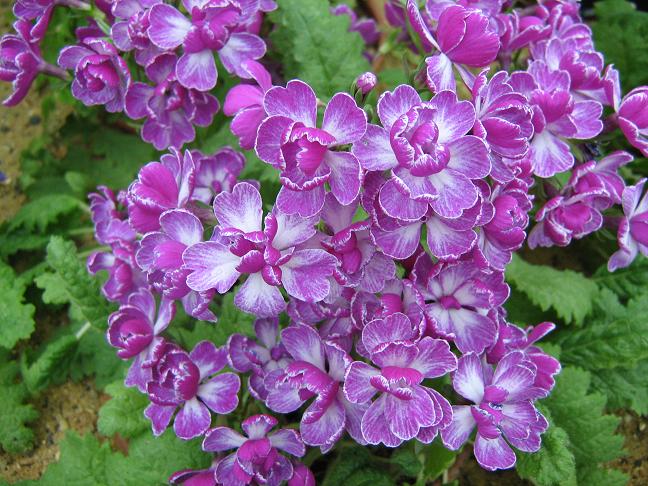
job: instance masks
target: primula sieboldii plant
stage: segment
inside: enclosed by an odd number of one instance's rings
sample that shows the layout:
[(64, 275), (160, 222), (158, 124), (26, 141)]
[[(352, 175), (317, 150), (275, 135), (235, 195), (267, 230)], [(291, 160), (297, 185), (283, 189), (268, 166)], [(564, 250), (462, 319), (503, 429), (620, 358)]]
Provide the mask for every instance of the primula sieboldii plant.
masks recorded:
[[(648, 255), (648, 201), (644, 179), (627, 186), (618, 171), (635, 160), (632, 153), (618, 150), (600, 158), (590, 149), (599, 137), (617, 129), (637, 151), (648, 157), (648, 87), (638, 87), (623, 96), (617, 72), (596, 49), (575, 0), (540, 0), (536, 5), (515, 9), (502, 0), (389, 0), (384, 7), (391, 41), (400, 43), (417, 62), (408, 82), (386, 89), (378, 72), (359, 72), (352, 89), (323, 99), (306, 80), (284, 78), (276, 59), (267, 59), (267, 14), (278, 8), (273, 0), (119, 0), (89, 4), (82, 0), (16, 0), (14, 31), (0, 39), (0, 79), (14, 84), (5, 106), (20, 103), (40, 73), (68, 80), (75, 99), (138, 122), (142, 138), (163, 152), (156, 161), (144, 162), (129, 188), (100, 188), (89, 196), (96, 241), (105, 249), (89, 256), (88, 271), (107, 272), (102, 294), (120, 308), (110, 316), (107, 341), (130, 366), (125, 384), (140, 390), (151, 401), (145, 413), (156, 436), (170, 427), (180, 439), (203, 438), (202, 448), (215, 457), (210, 470), (177, 472), (169, 480), (174, 484), (315, 484), (314, 474), (300, 460), (311, 446), (326, 454), (342, 440), (393, 448), (410, 441), (437, 442), (454, 451), (469, 443), (479, 464), (488, 471), (515, 467), (516, 451), (537, 452), (549, 423), (535, 403), (550, 394), (561, 364), (536, 344), (556, 326), (548, 321), (524, 329), (509, 321), (504, 306), (510, 294), (504, 272), (521, 246), (565, 246), (606, 226), (618, 231), (618, 250), (609, 257), (609, 271), (628, 266), (639, 254)], [(220, 326), (215, 305), (231, 292), (235, 307), (256, 317), (252, 334), (233, 333), (221, 347), (204, 340), (189, 350), (172, 341), (170, 334), (177, 312)], [(89, 22), (76, 30), (76, 43), (63, 48), (54, 62), (45, 61), (40, 47), (57, 9), (74, 9), (89, 14)], [(211, 126), (221, 107), (243, 152), (226, 146), (209, 155), (195, 147), (196, 127)], [(330, 14), (349, 17), (349, 28), (366, 42), (364, 57), (379, 66), (381, 34), (375, 22), (340, 4)], [(245, 179), (246, 155), (279, 181), (280, 188), (269, 201), (262, 181)]]

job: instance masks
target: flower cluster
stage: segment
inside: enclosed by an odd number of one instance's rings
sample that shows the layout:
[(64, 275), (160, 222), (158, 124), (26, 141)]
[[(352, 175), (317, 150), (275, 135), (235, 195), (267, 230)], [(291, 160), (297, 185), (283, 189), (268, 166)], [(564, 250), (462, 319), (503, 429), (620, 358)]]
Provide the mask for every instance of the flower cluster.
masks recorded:
[[(305, 444), (329, 452), (346, 433), (356, 443), (396, 447), (411, 439), (427, 444), (439, 437), (446, 447), (458, 450), (476, 429), (474, 451), (477, 462), (490, 471), (514, 466), (515, 450), (537, 452), (548, 423), (534, 403), (550, 393), (561, 364), (534, 344), (554, 328), (550, 322), (523, 329), (509, 322), (504, 306), (510, 294), (503, 272), (528, 235), (528, 246), (564, 246), (609, 224), (617, 224), (620, 249), (609, 259), (610, 270), (629, 265), (639, 252), (648, 255), (648, 196), (643, 195), (645, 179), (627, 188), (618, 170), (634, 158), (621, 150), (603, 157), (590, 156), (588, 141), (617, 126), (632, 145), (647, 155), (648, 93), (643, 86), (621, 98), (618, 72), (595, 50), (589, 28), (579, 19), (576, 1), (543, 1), (532, 9), (505, 11), (502, 1), (428, 1), (422, 13), (415, 0), (387, 2), (386, 17), (421, 63), (409, 83), (381, 92), (374, 107), (361, 106), (377, 86), (377, 76), (367, 72), (357, 78), (352, 94), (338, 93), (323, 103), (309, 84), (297, 79), (276, 83), (261, 60), (267, 46), (259, 36), (263, 14), (277, 7), (271, 0), (182, 0), (183, 11), (161, 0), (117, 0), (112, 4), (110, 33), (93, 26), (78, 31), (79, 44), (62, 50), (58, 65), (73, 72), (72, 93), (84, 103), (143, 120), (142, 137), (167, 153), (143, 166), (128, 189), (117, 194), (103, 187), (89, 197), (97, 241), (109, 249), (89, 256), (88, 270), (109, 272), (102, 293), (121, 307), (110, 318), (107, 336), (120, 358), (133, 360), (125, 384), (137, 387), (151, 399), (146, 412), (156, 435), (172, 424), (178, 438), (204, 437), (203, 450), (217, 454), (210, 470), (176, 472), (173, 484), (314, 484), (313, 474), (294, 458), (305, 455)], [(15, 83), (10, 105), (23, 96), (37, 72), (57, 72), (40, 58), (38, 46), (54, 5), (86, 9), (85, 4), (67, 1), (34, 4), (18, 1), (18, 34), (2, 38), (1, 76)], [(246, 156), (229, 146), (210, 154), (181, 147), (195, 138), (195, 125), (210, 125), (220, 104), (211, 92), (218, 80), (215, 55), (226, 71), (243, 80), (227, 92), (222, 108), (242, 149), (252, 151), (281, 184), (275, 200), (268, 200), (258, 181), (242, 180)], [(217, 322), (214, 303), (230, 291), (239, 310), (255, 316), (254, 334), (233, 334), (221, 348), (205, 340), (188, 352), (170, 340), (165, 330), (172, 323), (178, 302), (195, 319)], [(251, 397), (276, 414), (298, 413), (299, 429), (270, 430), (280, 422), (267, 414), (250, 416), (241, 423), (245, 436), (223, 425), (211, 428), (213, 415), (232, 414), (238, 407), (242, 374)], [(331, 13), (351, 16), (351, 31), (360, 32), (370, 47), (379, 40), (375, 25), (341, 5)], [(132, 82), (125, 56), (144, 69), (147, 82)], [(437, 384), (445, 377), (456, 393), (442, 395)], [(604, 121), (604, 106), (615, 112)]]

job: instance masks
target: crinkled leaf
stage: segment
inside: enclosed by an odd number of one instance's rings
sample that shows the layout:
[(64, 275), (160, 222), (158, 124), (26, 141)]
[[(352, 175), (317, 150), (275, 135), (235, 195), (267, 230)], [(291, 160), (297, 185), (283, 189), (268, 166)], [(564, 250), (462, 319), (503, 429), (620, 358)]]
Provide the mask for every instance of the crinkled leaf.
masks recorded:
[(64, 284), (61, 278), (57, 273), (45, 272), (38, 276), (34, 279), (36, 286), (44, 291), (42, 297), (43, 302), (47, 304), (64, 304), (69, 302), (69, 297)]
[(607, 407), (613, 409), (630, 408), (638, 414), (643, 415), (648, 415), (648, 360), (643, 360), (631, 368), (623, 367), (619, 367), (611, 369), (597, 370), (592, 376), (592, 385), (594, 389), (603, 393), (608, 397)]
[(613, 272), (609, 272), (606, 266), (599, 268), (594, 275), (593, 280), (602, 287), (610, 289), (621, 298), (626, 299), (643, 292), (648, 288), (648, 259), (644, 258), (637, 258), (629, 267), (617, 270)]
[(298, 78), (311, 85), (319, 97), (326, 98), (339, 91), (346, 91), (358, 75), (369, 70), (369, 64), (362, 54), (365, 47), (362, 39), (358, 33), (348, 32), (350, 20), (347, 16), (335, 16), (329, 13), (329, 3), (321, 0), (279, 0), (277, 10), (270, 15), (271, 20), (278, 26), (269, 36), (283, 65), (286, 79)]
[(547, 266), (530, 264), (515, 255), (512, 263), (507, 267), (506, 274), (507, 280), (517, 289), (527, 295), (532, 302), (543, 310), (554, 309), (559, 317), (567, 323), (575, 323), (580, 325), (592, 309), (592, 302), (600, 290), (595, 282), (581, 274), (570, 270), (558, 270)]
[(99, 411), (97, 426), (100, 433), (107, 436), (111, 437), (117, 433), (126, 438), (134, 437), (149, 430), (150, 424), (143, 414), (144, 410), (148, 405), (149, 401), (147, 397), (135, 388), (129, 388), (125, 387), (122, 381), (110, 384), (105, 388), (105, 392), (112, 397), (109, 401), (104, 404)]
[(32, 392), (40, 391), (52, 383), (58, 383), (63, 381), (68, 375), (71, 364), (75, 357), (78, 340), (74, 334), (69, 333), (69, 328), (66, 331), (51, 341), (43, 345), (43, 349), (38, 356), (32, 359), (27, 356), (28, 353), (24, 353), (21, 357), (21, 369), (24, 381), (28, 389)]
[(424, 459), (424, 481), (433, 481), (443, 474), (448, 469), (454, 464), (458, 452), (445, 448), (439, 439), (437, 439), (429, 445), (423, 447)]
[(76, 247), (72, 241), (66, 241), (61, 237), (53, 236), (47, 247), (47, 261), (52, 268), (60, 278), (67, 294), (69, 302), (77, 306), (87, 321), (97, 328), (105, 328), (107, 324), (107, 319), (113, 307), (101, 294), (98, 281), (88, 273), (84, 265), (77, 255)]
[(395, 449), (390, 459), (392, 463), (397, 464), (406, 476), (415, 477), (421, 472), (423, 465), (421, 462), (414, 449), (414, 444), (411, 443)]
[(35, 309), (33, 304), (23, 303), (24, 297), (25, 285), (21, 280), (17, 279), (11, 267), (1, 262), (0, 263), (0, 347), (8, 349), (12, 349), (19, 340), (28, 338), (34, 330), (34, 321), (33, 317)]
[(49, 194), (33, 200), (24, 205), (9, 223), (8, 230), (11, 232), (19, 228), (23, 228), (31, 232), (35, 230), (39, 232), (45, 232), (48, 226), (58, 221), (61, 217), (72, 214), (83, 206), (80, 200), (69, 195), (63, 194)]
[[(104, 332), (92, 327), (85, 332), (80, 340), (73, 365), (70, 370), (70, 374), (73, 379), (78, 380), (85, 376), (90, 376), (94, 378), (95, 384), (98, 388), (102, 388), (111, 383), (117, 380), (124, 379), (130, 362), (119, 359), (116, 354), (115, 349), (108, 345)], [(77, 324), (77, 327), (82, 327), (82, 325)]]
[(38, 417), (38, 412), (29, 404), (24, 404), (30, 394), (24, 384), (16, 381), (19, 373), (19, 365), (14, 361), (9, 361), (6, 352), (1, 352), (0, 357), (0, 411), (0, 446), (8, 453), (22, 453), (30, 449), (33, 444), (34, 432), (26, 425)]

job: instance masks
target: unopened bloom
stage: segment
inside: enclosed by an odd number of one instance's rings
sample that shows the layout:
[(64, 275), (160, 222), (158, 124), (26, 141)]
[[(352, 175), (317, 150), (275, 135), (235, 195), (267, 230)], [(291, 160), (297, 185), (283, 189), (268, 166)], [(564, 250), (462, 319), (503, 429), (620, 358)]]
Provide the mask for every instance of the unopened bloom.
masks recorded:
[(356, 78), (355, 85), (362, 95), (365, 96), (369, 94), (375, 87), (377, 83), (377, 78), (375, 74), (371, 72), (365, 72)]
[(418, 341), (412, 340), (418, 335), (406, 315), (396, 313), (384, 319), (375, 320), (367, 324), (362, 333), (363, 345), (379, 369), (358, 361), (352, 363), (345, 374), (344, 394), (351, 403), (369, 403), (377, 392), (380, 396), (373, 401), (363, 416), (361, 426), (364, 439), (371, 444), (383, 443), (391, 448), (415, 437), (425, 443), (431, 442), (439, 431), (451, 421), (450, 404), (436, 391), (421, 384), (424, 379), (442, 376), (456, 368), (456, 360), (446, 341), (427, 337)]
[(298, 433), (291, 429), (280, 429), (274, 432), (270, 432), (278, 423), (277, 419), (268, 415), (255, 415), (246, 419), (241, 423), (241, 427), (246, 437), (228, 427), (216, 427), (208, 431), (203, 442), (203, 450), (210, 452), (222, 452), (236, 448), (236, 451), (220, 460), (215, 471), (215, 478), (218, 483), (226, 486), (234, 486), (252, 484), (279, 484), (290, 479), (293, 475), (293, 466), (290, 460), (278, 452), (281, 451), (300, 458), (305, 454), (305, 447)]
[(346, 151), (334, 150), (338, 147), (356, 142), (364, 135), (367, 124), (365, 112), (357, 106), (353, 98), (345, 93), (336, 93), (326, 107), (321, 128), (317, 128), (317, 100), (314, 92), (308, 84), (298, 80), (291, 80), (285, 87), (275, 86), (267, 92), (264, 99), (265, 110), (269, 116), (259, 127), (255, 149), (259, 158), (280, 170), (282, 188), (277, 198), (277, 207), (288, 214), (297, 214), (306, 217), (318, 214), (324, 204), (325, 184), (329, 183), (331, 192), (342, 205), (349, 205), (359, 195), (362, 179), (362, 169), (355, 155)]
[(62, 68), (74, 70), (74, 80), (72, 84), (72, 94), (86, 105), (105, 105), (106, 110), (110, 112), (118, 112), (123, 110), (125, 95), (131, 81), (131, 75), (127, 64), (119, 55), (115, 46), (104, 39), (90, 37), (82, 39), (79, 45), (65, 47), (59, 54), (58, 63)]
[(459, 359), (458, 367), (453, 377), (453, 385), (457, 393), (475, 404), (453, 406), (453, 416), (451, 424), (440, 432), (444, 445), (453, 450), (460, 448), (468, 439), (476, 425), (477, 435), (474, 446), (475, 457), (481, 466), (489, 470), (513, 468), (517, 457), (506, 441), (518, 449), (527, 452), (536, 452), (541, 446), (540, 434), (547, 429), (548, 423), (541, 413), (536, 410), (533, 401), (546, 395), (547, 391), (534, 386), (536, 367), (530, 361), (526, 360), (522, 352), (514, 351), (503, 357), (494, 370), (477, 355), (472, 353), (466, 354)]
[(173, 425), (174, 431), (178, 437), (187, 440), (198, 436), (206, 432), (211, 422), (210, 410), (220, 414), (228, 414), (235, 410), (238, 404), (238, 392), (240, 388), (240, 379), (236, 374), (228, 372), (216, 374), (227, 365), (227, 352), (225, 348), (217, 348), (212, 342), (202, 341), (196, 345), (189, 354), (174, 344), (166, 343), (159, 352), (159, 358), (152, 368), (152, 376), (147, 385), (147, 392), (151, 403), (145, 411), (145, 416), (151, 420), (154, 434), (159, 436), (167, 428), (176, 409), (180, 408)]
[(622, 201), (624, 216), (620, 223), (618, 231), (618, 241), (620, 249), (612, 255), (608, 263), (608, 269), (611, 271), (630, 265), (639, 252), (648, 257), (648, 194), (643, 194), (646, 179), (643, 179), (635, 185), (626, 187), (623, 192)]

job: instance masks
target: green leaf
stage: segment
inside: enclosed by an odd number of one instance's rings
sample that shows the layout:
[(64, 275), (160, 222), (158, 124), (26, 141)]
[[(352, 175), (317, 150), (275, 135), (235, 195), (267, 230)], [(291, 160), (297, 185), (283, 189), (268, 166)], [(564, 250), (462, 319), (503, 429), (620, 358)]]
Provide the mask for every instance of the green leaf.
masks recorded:
[(603, 315), (589, 322), (587, 326), (564, 334), (560, 342), (562, 350), (562, 362), (577, 365), (591, 371), (621, 367), (629, 367), (641, 360), (648, 358), (648, 293), (631, 300), (620, 315)]
[(51, 224), (56, 222), (63, 216), (68, 215), (78, 210), (83, 206), (80, 200), (74, 197), (64, 194), (49, 194), (31, 201), (24, 205), (9, 223), (8, 230), (12, 232), (19, 228), (23, 228), (31, 232), (35, 230), (42, 233), (46, 231), (47, 227)]
[(26, 352), (21, 357), (21, 369), (25, 384), (32, 393), (43, 389), (53, 382), (61, 382), (66, 378), (72, 362), (74, 358), (78, 341), (75, 335), (71, 334), (62, 334), (45, 345), (43, 351), (30, 363)]
[(60, 276), (57, 274), (49, 272), (45, 272), (34, 279), (36, 286), (44, 291), (42, 297), (43, 302), (47, 304), (62, 304), (69, 303), (69, 297), (64, 284)]
[(156, 437), (149, 433), (143, 434), (129, 441), (129, 448), (127, 458), (118, 453), (110, 457), (108, 463), (108, 470), (110, 479), (109, 486), (134, 486), (167, 484), (169, 476), (175, 472), (184, 469), (203, 469), (209, 467), (212, 458), (211, 454), (204, 453), (201, 449), (201, 439), (186, 441), (177, 438), (171, 430), (167, 430), (162, 436)]
[(62, 286), (67, 294), (69, 302), (77, 306), (85, 319), (94, 327), (103, 328), (107, 327), (107, 319), (113, 307), (101, 294), (98, 281), (90, 275), (76, 253), (76, 247), (73, 242), (67, 241), (58, 236), (53, 236), (47, 247), (47, 262), (61, 279)]
[(99, 432), (106, 436), (111, 437), (117, 433), (126, 438), (134, 437), (143, 433), (150, 429), (150, 422), (143, 416), (144, 409), (149, 405), (149, 399), (135, 388), (129, 388), (125, 387), (122, 381), (110, 384), (105, 388), (105, 392), (112, 397), (109, 401), (104, 404), (99, 411), (97, 425)]
[(423, 468), (423, 464), (421, 462), (414, 449), (414, 444), (410, 443), (396, 449), (390, 458), (391, 462), (400, 466), (404, 474), (411, 477), (417, 477)]
[(648, 360), (644, 360), (629, 368), (621, 366), (613, 369), (598, 370), (592, 376), (592, 385), (594, 389), (606, 395), (608, 399), (607, 406), (612, 409), (630, 408), (640, 415), (648, 415)]
[(362, 39), (358, 33), (349, 33), (350, 19), (346, 16), (335, 16), (329, 13), (329, 2), (320, 0), (278, 0), (279, 8), (270, 14), (270, 18), (277, 26), (269, 36), (283, 65), (285, 79), (298, 78), (311, 85), (319, 97), (327, 98), (339, 91), (346, 91), (358, 75), (370, 69), (369, 64), (362, 54), (365, 47)]
[(35, 325), (33, 317), (35, 309), (33, 305), (23, 303), (24, 297), (25, 285), (21, 280), (17, 279), (11, 267), (1, 262), (0, 263), (0, 347), (8, 349), (12, 349), (19, 340), (28, 338), (34, 330)]
[(458, 451), (453, 451), (445, 448), (439, 439), (437, 439), (429, 445), (423, 447), (424, 458), (424, 480), (429, 481), (433, 481), (443, 474), (448, 469), (453, 465), (456, 459)]
[[(59, 461), (49, 466), (44, 474), (37, 483), (42, 486), (85, 486), (89, 485), (106, 486), (114, 484), (114, 478), (111, 478), (107, 471), (107, 463), (112, 453), (108, 443), (100, 443), (91, 433), (81, 437), (74, 432), (69, 432), (60, 445), (60, 457)], [(129, 474), (129, 471), (122, 471), (121, 474)]]
[(366, 448), (353, 446), (339, 449), (336, 457), (328, 466), (322, 486), (337, 486), (342, 484), (346, 484), (346, 480), (356, 471), (365, 469), (371, 464), (372, 458), (370, 453)]
[(217, 333), (213, 343), (219, 346), (225, 344), (231, 335), (235, 333), (239, 333), (251, 337), (255, 337), (254, 326), (255, 316), (241, 311), (234, 303), (234, 293), (230, 292), (224, 295), (218, 316), (218, 322), (215, 324)]
[(0, 444), (5, 451), (11, 453), (24, 453), (33, 446), (34, 432), (25, 425), (38, 417), (38, 412), (30, 405), (24, 403), (29, 395), (26, 385), (16, 382), (19, 371), (19, 365), (14, 361), (8, 361), (7, 353), (3, 351), (0, 355), (0, 410), (4, 411), (0, 415)]
[(599, 268), (594, 275), (593, 280), (602, 287), (609, 289), (622, 298), (626, 299), (634, 295), (644, 292), (648, 285), (648, 259), (644, 258), (637, 258), (630, 266), (613, 272), (609, 272), (606, 265)]
[[(622, 448), (624, 440), (623, 436), (614, 434), (620, 421), (616, 416), (604, 414), (606, 399), (603, 394), (596, 392), (590, 392), (591, 376), (589, 372), (575, 367), (565, 367), (557, 377), (556, 385), (551, 395), (541, 403), (549, 410), (553, 426), (563, 429), (567, 434), (569, 441), (568, 449), (573, 453), (576, 463), (578, 484), (592, 484), (584, 480), (600, 468), (599, 464), (608, 462), (621, 457), (624, 453)], [(563, 358), (567, 352), (563, 352)]]
[(574, 456), (570, 449), (569, 437), (566, 431), (552, 424), (542, 437), (542, 447), (537, 453), (528, 453), (518, 452), (517, 457), (516, 470), (521, 478), (530, 480), (535, 484), (541, 486), (577, 486), (576, 471), (576, 464)]
[[(73, 379), (78, 380), (85, 376), (89, 376), (93, 377), (96, 386), (100, 389), (115, 381), (124, 379), (130, 362), (119, 359), (116, 354), (115, 349), (108, 345), (104, 332), (91, 326), (83, 335), (79, 342), (76, 355), (73, 363), (70, 369), (70, 374)], [(76, 327), (81, 327), (84, 325), (80, 323)]]
[(513, 262), (507, 267), (506, 274), (507, 280), (517, 289), (527, 295), (533, 303), (545, 311), (553, 308), (559, 316), (567, 323), (575, 323), (580, 325), (592, 309), (592, 302), (599, 293), (599, 289), (595, 282), (576, 272), (569, 270), (559, 270), (546, 266), (529, 264), (514, 254)]
[(635, 87), (648, 83), (648, 40), (648, 13), (637, 11), (633, 3), (625, 0), (605, 0), (595, 3), (595, 9), (597, 20), (592, 26), (596, 48), (603, 53), (606, 63), (614, 64), (621, 74), (621, 81), (625, 92)]

